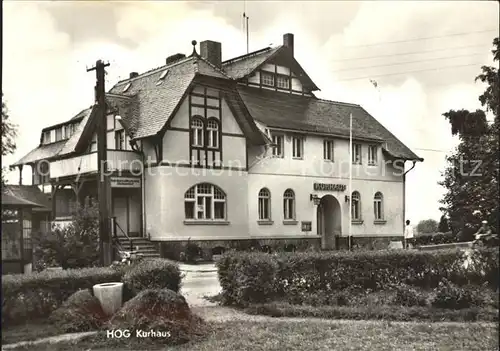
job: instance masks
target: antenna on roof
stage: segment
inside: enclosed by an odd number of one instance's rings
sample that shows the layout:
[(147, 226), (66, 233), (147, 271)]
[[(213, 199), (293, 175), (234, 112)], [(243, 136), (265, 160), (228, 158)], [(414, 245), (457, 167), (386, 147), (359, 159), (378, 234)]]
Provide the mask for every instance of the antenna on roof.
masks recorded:
[(248, 24), (249, 18), (246, 14), (246, 1), (244, 1), (244, 5), (243, 20), (243, 27), (246, 28), (246, 43), (247, 55), (249, 52), (249, 31)]

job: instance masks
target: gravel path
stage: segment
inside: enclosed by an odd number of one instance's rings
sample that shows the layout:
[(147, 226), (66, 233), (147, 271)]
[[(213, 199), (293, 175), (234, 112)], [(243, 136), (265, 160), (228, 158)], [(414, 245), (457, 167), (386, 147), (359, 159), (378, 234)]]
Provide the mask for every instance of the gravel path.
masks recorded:
[(59, 335), (40, 339), (32, 341), (25, 341), (12, 344), (3, 345), (2, 350), (14, 349), (18, 347), (29, 345), (35, 345), (45, 343), (53, 344), (55, 343), (71, 341), (77, 340), (90, 335), (96, 334), (98, 332), (84, 332), (82, 333), (72, 333)]

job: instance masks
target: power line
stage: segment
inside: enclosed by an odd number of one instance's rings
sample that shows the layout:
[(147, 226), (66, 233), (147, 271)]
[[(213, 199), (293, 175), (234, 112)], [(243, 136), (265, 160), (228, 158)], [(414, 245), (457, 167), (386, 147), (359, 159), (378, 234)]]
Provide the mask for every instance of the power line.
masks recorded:
[(414, 150), (423, 151), (435, 152), (446, 153), (450, 152), (450, 150), (443, 150), (435, 149), (419, 148), (413, 148)]
[(411, 39), (403, 40), (392, 41), (376, 43), (360, 45), (346, 46), (346, 48), (368, 47), (380, 45), (399, 43), (418, 41), (425, 40), (433, 39), (450, 37), (455, 36), (467, 35), (479, 33), (494, 32), (492, 31), (498, 32), (498, 29), (491, 29), (487, 30), (475, 31), (468, 32), (456, 33), (445, 35), (437, 36), (423, 37)]
[(415, 73), (429, 71), (443, 70), (453, 68), (472, 66), (478, 65), (482, 65), (484, 63), (471, 63), (473, 64), (456, 65), (443, 67), (439, 67), (430, 69), (414, 70), (388, 74), (375, 75), (359, 77), (355, 77), (346, 79), (336, 79), (335, 81), (337, 82), (342, 81), (346, 81), (357, 80), (374, 78), (392, 76), (402, 75), (410, 73)]
[(443, 57), (427, 59), (416, 60), (412, 61), (407, 61), (396, 63), (387, 64), (379, 65), (354, 67), (332, 71), (333, 72), (337, 72), (348, 71), (380, 67), (385, 67), (415, 63), (425, 62), (430, 61), (434, 61), (447, 59), (451, 59), (459, 57), (464, 57), (481, 56), (485, 54), (483, 53), (475, 53), (473, 54), (459, 55)]
[(351, 61), (369, 59), (397, 56), (399, 56), (417, 54), (424, 53), (437, 52), (457, 49), (468, 48), (479, 47), (483, 47), (486, 45), (468, 45), (466, 46), (462, 46), (449, 48), (445, 48), (432, 50), (425, 50), (409, 52), (383, 55), (371, 56), (365, 57), (351, 58), (345, 59), (333, 60), (330, 62), (338, 62)]

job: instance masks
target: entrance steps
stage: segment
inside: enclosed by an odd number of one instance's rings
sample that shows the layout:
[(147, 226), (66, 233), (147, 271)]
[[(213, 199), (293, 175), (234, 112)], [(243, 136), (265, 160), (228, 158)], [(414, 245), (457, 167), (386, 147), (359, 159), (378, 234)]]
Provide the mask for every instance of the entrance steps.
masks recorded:
[(160, 254), (156, 247), (152, 242), (145, 238), (141, 237), (130, 237), (130, 241), (126, 236), (117, 236), (120, 244), (124, 250), (130, 250), (130, 242), (132, 242), (132, 250), (137, 252), (146, 258), (159, 258)]

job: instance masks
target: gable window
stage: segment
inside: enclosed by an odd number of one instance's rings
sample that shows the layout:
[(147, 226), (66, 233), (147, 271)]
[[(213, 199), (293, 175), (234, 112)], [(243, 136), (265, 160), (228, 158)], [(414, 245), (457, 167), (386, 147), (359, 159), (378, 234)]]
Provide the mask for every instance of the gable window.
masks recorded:
[(125, 148), (125, 134), (124, 130), (120, 130), (115, 132), (115, 149), (118, 150), (124, 150)]
[(51, 141), (50, 133), (52, 132), (49, 131), (45, 131), (43, 134), (43, 143), (46, 144), (50, 143)]
[(271, 86), (275, 87), (273, 86), (275, 85), (274, 80), (275, 77), (274, 74), (267, 72), (261, 71), (261, 81), (262, 85)]
[(207, 135), (208, 147), (217, 149), (219, 145), (219, 125), (216, 119), (209, 119), (207, 125)]
[(374, 197), (374, 214), (375, 220), (382, 221), (384, 217), (383, 214), (383, 198), (382, 193), (378, 192), (377, 192)]
[(294, 220), (295, 218), (295, 200), (294, 191), (291, 189), (287, 189), (284, 193), (283, 199), (284, 213), (284, 219), (287, 220)]
[(333, 163), (334, 159), (334, 142), (331, 140), (324, 140), (324, 160), (332, 161)]
[(97, 151), (97, 134), (94, 134), (91, 141), (89, 148), (89, 152), (93, 152)]
[(271, 195), (268, 189), (264, 188), (259, 191), (258, 198), (258, 206), (259, 220), (270, 220), (271, 218), (271, 211), (270, 207)]
[(282, 135), (272, 135), (272, 139), (274, 146), (272, 150), (272, 152), (273, 156), (282, 158), (284, 155), (284, 136)]
[(69, 138), (73, 135), (73, 131), (74, 125), (72, 124), (68, 124), (70, 125), (66, 125), (65, 130), (65, 138)]
[(62, 140), (62, 128), (57, 128), (55, 134), (56, 141), (58, 141)]
[(375, 145), (370, 145), (368, 148), (368, 165), (376, 165), (377, 163), (377, 146)]
[(352, 221), (357, 221), (361, 220), (361, 211), (360, 196), (359, 192), (355, 191), (352, 193), (351, 200), (352, 198), (351, 205), (351, 217)]
[(293, 148), (292, 157), (296, 159), (302, 159), (303, 157), (303, 138), (299, 137), (294, 137), (292, 138), (292, 142)]
[(361, 144), (353, 144), (352, 147), (352, 163), (355, 164), (360, 164), (362, 163), (361, 152)]
[(278, 75), (277, 78), (276, 83), (277, 81), (277, 87), (283, 89), (289, 89), (290, 87), (290, 78), (286, 76)]
[(185, 194), (185, 218), (189, 220), (226, 220), (226, 195), (220, 188), (208, 183), (200, 183), (187, 190)]
[(199, 118), (193, 118), (191, 124), (191, 128), (192, 146), (195, 146), (200, 147), (204, 146), (203, 129), (203, 121)]

